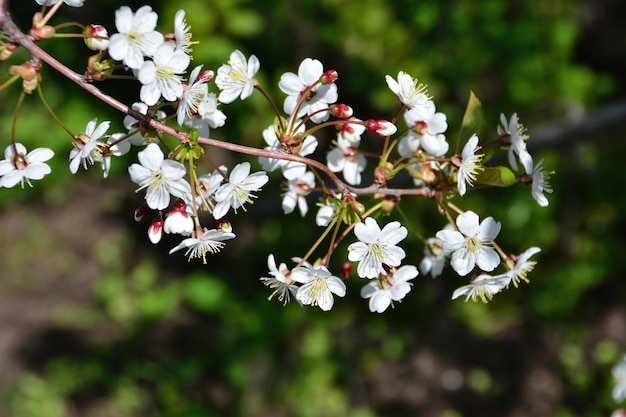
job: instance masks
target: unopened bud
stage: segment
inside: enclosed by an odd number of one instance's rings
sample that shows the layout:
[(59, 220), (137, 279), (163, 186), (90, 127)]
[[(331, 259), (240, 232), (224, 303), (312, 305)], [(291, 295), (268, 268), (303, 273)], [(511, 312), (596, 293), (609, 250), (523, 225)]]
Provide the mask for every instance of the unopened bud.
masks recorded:
[(400, 201), (399, 197), (395, 196), (386, 196), (383, 200), (381, 206), (381, 210), (385, 213), (391, 213), (396, 204)]
[(330, 84), (334, 83), (337, 79), (338, 77), (338, 73), (334, 70), (328, 70), (322, 75), (321, 80), (321, 84), (323, 85)]
[(149, 239), (153, 244), (157, 244), (161, 240), (163, 233), (163, 228), (164, 222), (160, 215), (156, 218), (155, 218), (148, 229), (148, 235)]
[(222, 218), (220, 219), (215, 221), (216, 225), (216, 228), (223, 231), (224, 232), (228, 233), (232, 233), (232, 225), (226, 218)]
[(344, 262), (341, 268), (340, 274), (340, 278), (344, 279), (344, 280), (348, 278), (351, 275), (352, 271), (352, 264), (349, 262)]
[(138, 222), (144, 220), (148, 215), (152, 213), (152, 209), (148, 206), (146, 202), (144, 202), (141, 206), (136, 209), (134, 213), (134, 220)]
[(393, 135), (397, 130), (396, 126), (392, 123), (388, 121), (384, 120), (368, 120), (367, 123), (367, 129), (374, 132), (380, 136), (386, 136)]
[(53, 26), (45, 25), (41, 26), (40, 24), (43, 19), (42, 13), (38, 12), (33, 15), (33, 24), (31, 30), (31, 34), (36, 41), (51, 38), (55, 34), (55, 30)]
[(214, 78), (214, 71), (212, 70), (205, 70), (200, 73), (196, 79), (196, 82), (201, 82), (203, 81), (207, 83), (211, 82)]
[(393, 176), (393, 165), (389, 161), (385, 165), (376, 167), (374, 173), (375, 178), (377, 185), (384, 186)]
[(348, 118), (352, 116), (353, 114), (353, 110), (351, 107), (344, 104), (335, 104), (330, 107), (330, 114), (335, 117), (343, 119), (344, 118)]
[(107, 49), (109, 44), (108, 32), (107, 32), (106, 28), (100, 25), (90, 24), (85, 29), (83, 32), (86, 36), (84, 39), (85, 43), (89, 49), (94, 50), (102, 51)]
[(1, 44), (0, 42), (0, 61), (3, 61), (8, 59), (18, 47), (18, 45), (11, 43), (6, 43), (2, 42)]

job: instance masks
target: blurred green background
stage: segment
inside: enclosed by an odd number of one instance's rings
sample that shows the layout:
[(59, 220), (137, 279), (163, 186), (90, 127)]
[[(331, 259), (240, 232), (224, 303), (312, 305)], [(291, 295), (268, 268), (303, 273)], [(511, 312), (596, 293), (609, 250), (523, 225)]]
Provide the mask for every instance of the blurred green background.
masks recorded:
[[(503, 222), (500, 245), (517, 254), (531, 246), (542, 247), (530, 284), (498, 294), (488, 305), (449, 300), (453, 290), (465, 282), (447, 269), (441, 278), (418, 277), (405, 301), (381, 315), (371, 313), (358, 293), (363, 284), (353, 277), (348, 280), (348, 296), (337, 301), (331, 313), (266, 300), (269, 293), (257, 278), (265, 274), (268, 249), (282, 262), (304, 253), (320, 231), (296, 215), (282, 216), (277, 175), (248, 213), (231, 218), (238, 237), (206, 265), (167, 253), (180, 239), (167, 237), (155, 247), (146, 240), (146, 224), (135, 224), (131, 214), (141, 200), (123, 167), (135, 158), (114, 161), (110, 179), (103, 180), (98, 166), (72, 177), (68, 170), (69, 136), (49, 117), (35, 95), (27, 98), (17, 124), (18, 139), (30, 149), (44, 144), (56, 150), (52, 174), (29, 189), (0, 189), (0, 415), (13, 417), (268, 416), (326, 417), (421, 416), (605, 416), (620, 405), (612, 401), (610, 369), (626, 346), (624, 211), (626, 200), (620, 188), (626, 176), (622, 166), (626, 148), (621, 136), (626, 123), (624, 70), (626, 34), (622, 28), (626, 7), (621, 1), (353, 0), (244, 1), (240, 0), (149, 2), (159, 14), (159, 29), (170, 32), (177, 9), (185, 8), (195, 41), (193, 62), (216, 70), (236, 47), (261, 59), (258, 80), (283, 104), (276, 82), (284, 71), (295, 71), (302, 58), (313, 57), (339, 72), (340, 101), (353, 105), (357, 116), (389, 117), (396, 103), (383, 78), (403, 70), (427, 83), (439, 110), (447, 113), (450, 138), (457, 133), (470, 89), (482, 100), (487, 123), (481, 139), (495, 138), (499, 114), (517, 112), (529, 132), (531, 153), (555, 171), (549, 208), (539, 208), (525, 187), (473, 191), (458, 204)], [(92, 117), (112, 121), (112, 131), (123, 131), (122, 116), (103, 106), (45, 67), (43, 88), (50, 103), (69, 128), (80, 132)], [(212, 136), (263, 147), (260, 131), (272, 123), (272, 114), (257, 94), (245, 102), (221, 107), (231, 121)], [(103, 24), (114, 34), (114, 10), (125, 3), (135, 9), (144, 3), (86, 0), (85, 8), (63, 8), (51, 23), (73, 20)], [(428, 201), (403, 201), (417, 232), (430, 237), (444, 224)], [(48, 40), (40, 45), (80, 73), (89, 54), (80, 41)], [(8, 144), (18, 88), (4, 89), (0, 103), (2, 150)], [(130, 104), (138, 97), (138, 83), (114, 80), (101, 88)], [(10, 1), (13, 17), (26, 29), (37, 6), (34, 1)], [(416, 242), (406, 246), (408, 263), (419, 264), (423, 247)], [(238, 157), (213, 151), (212, 156), (231, 165)]]

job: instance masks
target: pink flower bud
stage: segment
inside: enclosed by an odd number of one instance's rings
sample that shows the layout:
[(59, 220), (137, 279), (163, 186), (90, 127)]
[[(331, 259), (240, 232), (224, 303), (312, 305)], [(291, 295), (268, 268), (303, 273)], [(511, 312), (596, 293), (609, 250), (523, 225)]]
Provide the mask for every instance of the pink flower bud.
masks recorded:
[(196, 79), (196, 82), (203, 82), (203, 81), (207, 83), (211, 82), (214, 78), (214, 74), (215, 75), (213, 70), (205, 70), (200, 73)]
[(150, 240), (153, 244), (157, 244), (161, 240), (163, 233), (163, 227), (164, 223), (162, 218), (159, 216), (154, 219), (148, 229), (148, 236)]
[(345, 280), (346, 279), (351, 275), (352, 271), (352, 264), (349, 262), (345, 262), (342, 266), (341, 268), (340, 277)]
[(92, 50), (97, 50), (102, 51), (107, 49), (109, 44), (108, 32), (107, 32), (106, 28), (100, 25), (91, 24), (87, 26), (83, 32), (86, 36), (84, 40), (88, 48)]
[(334, 70), (328, 70), (322, 75), (321, 80), (321, 84), (324, 85), (333, 83), (337, 80), (338, 76), (338, 73)]
[(338, 118), (348, 118), (352, 116), (353, 114), (353, 110), (351, 107), (344, 104), (335, 104), (330, 107), (330, 114)]
[(396, 126), (392, 123), (388, 121), (384, 120), (368, 120), (367, 123), (367, 130), (372, 131), (381, 136), (386, 136), (393, 135), (397, 130)]
[(170, 234), (179, 234), (184, 236), (188, 236), (194, 231), (194, 224), (193, 220), (186, 211), (187, 207), (186, 203), (182, 200), (177, 200), (172, 210), (167, 213), (165, 221), (163, 224), (163, 232)]
[(146, 202), (144, 200), (144, 203), (134, 211), (134, 220), (138, 222), (143, 220), (149, 215), (152, 213), (152, 209), (148, 206)]

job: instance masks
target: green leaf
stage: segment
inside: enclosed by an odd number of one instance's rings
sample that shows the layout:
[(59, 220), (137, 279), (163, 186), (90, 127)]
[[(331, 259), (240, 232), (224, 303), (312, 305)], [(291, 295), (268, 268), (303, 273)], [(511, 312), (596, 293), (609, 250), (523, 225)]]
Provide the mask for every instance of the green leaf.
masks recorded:
[(479, 174), (476, 180), (477, 183), (485, 185), (497, 186), (502, 187), (506, 187), (510, 186), (514, 184), (516, 179), (515, 175), (509, 168), (502, 166), (498, 166), (496, 167), (485, 167)]
[(455, 146), (456, 151), (458, 154), (461, 143), (466, 143), (473, 134), (479, 135), (483, 125), (484, 121), (482, 106), (480, 102), (473, 92), (474, 91), (470, 91), (470, 95), (463, 118), (459, 138)]

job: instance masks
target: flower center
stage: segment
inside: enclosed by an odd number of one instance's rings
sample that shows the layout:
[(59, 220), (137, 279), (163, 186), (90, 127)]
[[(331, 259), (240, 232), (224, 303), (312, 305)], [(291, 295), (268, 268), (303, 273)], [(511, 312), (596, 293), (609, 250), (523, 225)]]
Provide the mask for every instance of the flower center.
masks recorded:
[(18, 170), (22, 170), (26, 168), (29, 164), (27, 159), (25, 155), (20, 153), (20, 154), (15, 155), (13, 158), (13, 166)]

